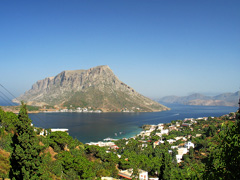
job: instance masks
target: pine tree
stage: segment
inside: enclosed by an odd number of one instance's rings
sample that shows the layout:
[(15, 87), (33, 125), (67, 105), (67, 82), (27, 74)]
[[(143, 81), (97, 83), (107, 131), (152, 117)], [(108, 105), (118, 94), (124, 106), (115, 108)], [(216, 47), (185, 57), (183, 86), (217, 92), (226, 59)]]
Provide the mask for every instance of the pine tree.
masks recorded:
[(39, 141), (34, 130), (34, 126), (31, 126), (31, 121), (28, 116), (26, 106), (27, 105), (22, 102), (21, 108), (18, 116), (18, 120), (17, 124), (16, 131), (13, 137), (13, 152), (10, 160), (12, 168), (10, 172), (10, 178), (19, 180), (22, 179), (38, 179), (41, 175), (41, 156), (39, 156), (41, 150), (41, 146), (39, 145)]

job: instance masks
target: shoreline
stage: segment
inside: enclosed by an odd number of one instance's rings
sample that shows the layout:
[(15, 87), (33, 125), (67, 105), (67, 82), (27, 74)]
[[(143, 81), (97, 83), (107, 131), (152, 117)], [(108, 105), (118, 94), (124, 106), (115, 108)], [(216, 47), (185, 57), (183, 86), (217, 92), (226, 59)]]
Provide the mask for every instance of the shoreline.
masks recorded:
[[(150, 124), (152, 125), (148, 124), (144, 124), (143, 126), (138, 128), (139, 131), (138, 132), (139, 133), (135, 133), (135, 131), (137, 131), (137, 130), (136, 130), (132, 132), (129, 133), (127, 137), (122, 137), (118, 139), (113, 140), (115, 141), (116, 140), (117, 141), (123, 139), (124, 139), (128, 140), (133, 138), (134, 139), (138, 137), (140, 135), (145, 136), (149, 136), (149, 132), (150, 133), (161, 126), (164, 127), (165, 124), (168, 124), (172, 122), (168, 122), (169, 123)], [(192, 120), (192, 123), (196, 123), (197, 120), (203, 120), (207, 121), (207, 118), (209, 117), (200, 117), (196, 118), (185, 118), (182, 120), (177, 119), (172, 121), (180, 121), (182, 122), (176, 123), (180, 125), (181, 124), (185, 122), (186, 121)], [(151, 126), (149, 130), (144, 130), (142, 127), (145, 125)], [(89, 143), (83, 143), (85, 144), (89, 144), (94, 142), (87, 142)], [(101, 140), (103, 141), (97, 141), (100, 142), (104, 142), (104, 139)], [(221, 116), (226, 116), (227, 114), (223, 115)], [(115, 138), (111, 138), (109, 139), (113, 139)], [(210, 117), (213, 118), (215, 117)], [(112, 142), (114, 141), (109, 141)], [(141, 132), (140, 130), (141, 128)], [(105, 139), (107, 139), (106, 137)]]
[[(40, 115), (44, 117), (46, 121), (40, 126), (44, 126), (44, 124), (49, 124), (53, 123), (55, 128), (59, 120), (63, 121), (62, 116), (68, 119), (74, 117), (81, 117), (82, 120), (86, 121), (90, 117), (97, 120), (99, 116), (100, 117), (109, 119), (105, 122), (107, 127), (112, 127), (111, 122), (109, 126), (109, 122), (113, 121), (114, 129), (116, 130), (109, 130), (109, 133), (105, 132), (100, 133), (101, 131), (97, 132), (94, 136), (94, 132), (92, 132), (92, 129), (96, 129), (98, 128), (95, 123), (95, 120), (90, 121), (94, 127), (89, 130), (93, 133), (88, 137), (88, 132), (78, 133), (76, 129), (82, 129), (82, 123), (79, 119), (79, 123), (76, 123), (78, 120), (72, 122), (80, 127), (74, 127), (72, 132), (70, 127), (69, 131), (70, 135), (75, 138), (84, 143), (92, 142), (101, 141), (105, 138), (110, 137), (116, 139), (131, 138), (139, 135), (144, 129), (140, 128), (144, 125), (164, 123), (169, 123), (173, 120), (183, 120), (187, 117), (191, 117), (196, 118), (204, 116), (210, 116), (212, 115), (217, 117), (226, 114), (230, 112), (235, 112), (235, 108), (229, 108), (225, 107), (221, 108), (216, 107), (215, 109), (202, 107), (199, 113), (199, 107), (194, 106), (191, 107), (187, 106), (173, 106), (171, 111), (166, 111), (158, 113), (159, 112), (149, 113), (112, 113), (110, 112), (99, 115), (86, 113), (85, 114), (79, 113), (72, 113), (72, 115), (68, 113), (62, 113), (64, 114), (56, 113), (47, 115), (47, 113), (41, 113)], [(33, 122), (38, 122), (34, 115), (31, 115)], [(116, 128), (114, 124), (119, 123), (124, 125)], [(51, 121), (47, 121), (55, 117), (56, 116), (57, 118)], [(60, 126), (63, 128), (68, 127), (67, 123), (66, 126)], [(118, 134), (121, 130), (124, 134)], [(189, 112), (185, 114), (186, 108)], [(101, 122), (96, 121), (98, 125)], [(127, 125), (129, 122), (131, 126)], [(121, 120), (122, 117), (125, 120)], [(192, 107), (197, 107), (193, 109)], [(116, 123), (115, 121), (114, 117), (116, 119)], [(117, 133), (117, 136), (114, 134)], [(193, 113), (189, 113), (191, 111)], [(197, 111), (194, 110), (197, 109)]]
[[(107, 111), (95, 110), (95, 111), (93, 110), (84, 112), (78, 111), (61, 111), (57, 110), (53, 111), (38, 111), (40, 110), (33, 111), (29, 111), (28, 109), (28, 114), (46, 113), (149, 113), (160, 112), (172, 110), (170, 109), (171, 108), (157, 111)], [(4, 111), (9, 112), (14, 112), (12, 113), (18, 114), (20, 109), (20, 107), (18, 106), (0, 106)], [(17, 109), (12, 109), (15, 108)]]

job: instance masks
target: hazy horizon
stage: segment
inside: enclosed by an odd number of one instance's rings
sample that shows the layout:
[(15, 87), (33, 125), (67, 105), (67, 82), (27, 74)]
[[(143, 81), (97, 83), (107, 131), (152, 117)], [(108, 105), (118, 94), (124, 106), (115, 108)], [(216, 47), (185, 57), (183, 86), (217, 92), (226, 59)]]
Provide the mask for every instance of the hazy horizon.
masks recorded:
[(0, 1), (0, 21), (1, 25), (0, 34), (1, 83), (17, 97), (30, 89), (35, 82), (44, 78), (54, 76), (65, 70), (87, 69), (100, 65), (108, 65), (119, 79), (130, 86), (143, 95), (152, 98), (158, 98), (171, 95), (186, 96), (196, 92), (206, 95), (216, 95), (229, 92), (233, 93), (239, 90), (240, 84), (239, 80), (240, 54), (240, 1), (235, 0), (231, 1), (215, 0), (192, 1), (188, 0), (178, 1), (146, 1), (142, 0), (116, 1), (105, 0), (101, 1), (94, 0), (86, 1), (78, 1), (74, 0), (66, 1), (61, 0), (45, 1), (31, 1), (27, 0), (19, 1)]

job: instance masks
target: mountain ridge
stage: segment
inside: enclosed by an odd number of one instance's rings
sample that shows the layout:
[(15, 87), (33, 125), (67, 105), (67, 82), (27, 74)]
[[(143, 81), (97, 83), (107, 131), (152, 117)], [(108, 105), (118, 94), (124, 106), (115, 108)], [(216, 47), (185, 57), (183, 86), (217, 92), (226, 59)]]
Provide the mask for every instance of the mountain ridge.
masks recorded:
[(40, 106), (49, 105), (61, 107), (91, 107), (97, 109), (101, 109), (104, 111), (121, 111), (124, 109), (134, 109), (138, 108), (142, 111), (155, 111), (168, 110), (168, 108), (142, 95), (137, 92), (132, 88), (118, 79), (118, 78), (113, 72), (108, 65), (103, 65), (84, 70), (66, 70), (61, 72), (55, 76), (46, 78), (38, 81), (33, 85), (31, 89), (27, 91), (16, 100), (20, 101), (22, 100), (31, 105), (35, 105)]
[(224, 93), (214, 96), (206, 96), (202, 94), (198, 93), (195, 93), (188, 96), (166, 96), (157, 100), (158, 102), (167, 103), (175, 103), (189, 105), (194, 105), (213, 106), (231, 106), (238, 107), (238, 103), (240, 95), (240, 91), (238, 91), (234, 93)]

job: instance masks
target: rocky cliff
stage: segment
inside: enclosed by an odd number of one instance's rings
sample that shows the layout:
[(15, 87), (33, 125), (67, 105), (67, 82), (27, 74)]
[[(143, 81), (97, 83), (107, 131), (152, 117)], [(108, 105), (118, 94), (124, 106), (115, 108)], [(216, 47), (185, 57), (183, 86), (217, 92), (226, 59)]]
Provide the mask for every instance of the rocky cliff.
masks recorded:
[(167, 110), (168, 108), (150, 99), (145, 97), (138, 93), (132, 88), (121, 81), (115, 76), (111, 69), (107, 66), (99, 66), (85, 70), (64, 71), (54, 77), (49, 77), (38, 81), (34, 84), (30, 90), (26, 92), (17, 99), (19, 101), (23, 100), (29, 104), (34, 105), (42, 106), (43, 105), (56, 105), (60, 107), (90, 107), (98, 109), (102, 109), (104, 111), (121, 111), (124, 109), (133, 110), (139, 109), (139, 111), (156, 111)]

